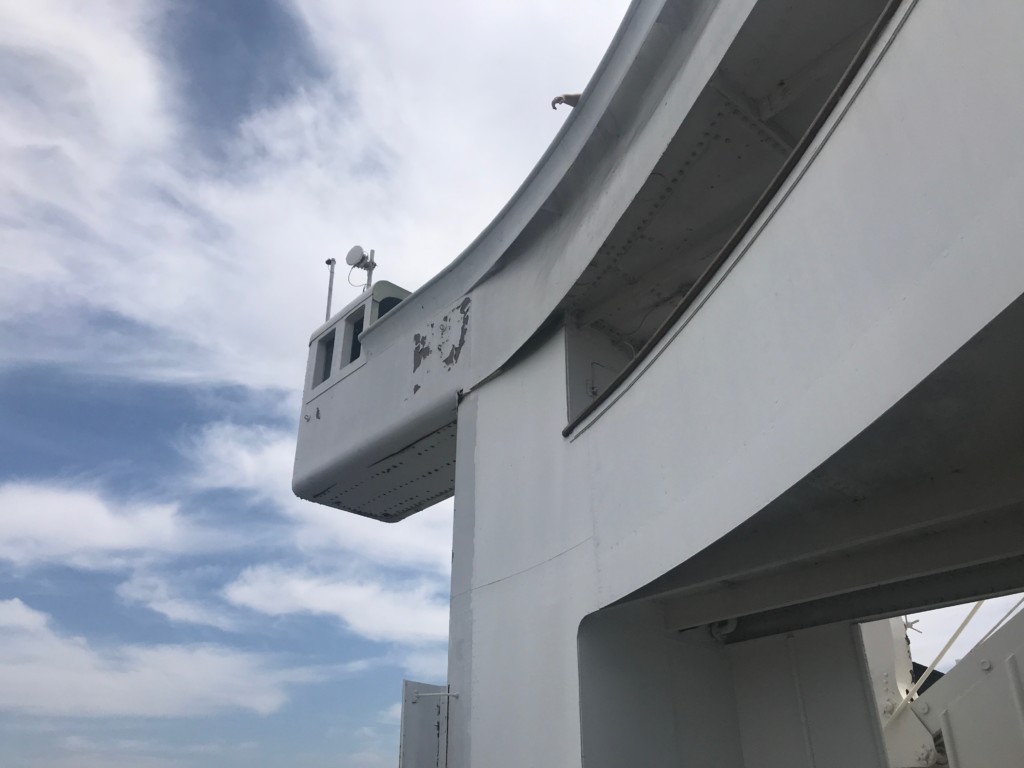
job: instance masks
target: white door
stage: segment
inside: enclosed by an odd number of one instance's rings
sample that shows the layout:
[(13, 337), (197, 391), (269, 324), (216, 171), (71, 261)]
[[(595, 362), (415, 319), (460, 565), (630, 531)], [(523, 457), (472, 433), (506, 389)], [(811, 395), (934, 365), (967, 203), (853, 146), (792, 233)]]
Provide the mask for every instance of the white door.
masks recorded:
[(403, 687), (399, 768), (446, 768), (447, 739), (448, 687), (405, 680)]

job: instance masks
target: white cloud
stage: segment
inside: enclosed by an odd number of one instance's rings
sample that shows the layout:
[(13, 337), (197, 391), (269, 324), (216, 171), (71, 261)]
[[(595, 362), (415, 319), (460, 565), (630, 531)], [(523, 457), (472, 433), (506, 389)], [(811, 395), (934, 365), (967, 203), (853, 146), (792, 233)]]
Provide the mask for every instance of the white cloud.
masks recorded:
[[(17, 52), (16, 87), (5, 89), (0, 103), (0, 201), (5, 211), (5, 258), (0, 282), (0, 362), (53, 361), (105, 374), (171, 381), (229, 382), (252, 387), (297, 387), (302, 378), (306, 339), (319, 320), (325, 285), (323, 259), (358, 241), (378, 251), (381, 277), (415, 288), (457, 255), (501, 208), (566, 118), (547, 106), (553, 94), (584, 87), (626, 3), (532, 2), (495, 6), (462, 2), (428, 6), (408, 0), (385, 4), (295, 2), (328, 65), (329, 76), (248, 117), (229, 146), (226, 166), (198, 160), (183, 125), (179, 76), (160, 59), (155, 33), (166, 4), (41, 0), (0, 6), (0, 45)], [(89, 312), (111, 313), (125, 322), (84, 325)]]
[[(0, 367), (41, 361), (108, 376), (160, 381), (238, 384), (251, 389), (280, 388), (296, 415), (309, 331), (321, 321), (326, 279), (322, 260), (359, 242), (378, 251), (381, 277), (414, 289), (459, 253), (504, 204), (567, 117), (547, 106), (554, 94), (583, 87), (625, 8), (625, 0), (426, 5), (406, 0), (383, 4), (293, 2), (331, 68), (329, 76), (245, 120), (220, 166), (199, 158), (188, 142), (177, 79), (157, 54), (160, 2), (36, 0), (0, 3), (0, 48), (5, 49), (5, 86), (0, 86), (0, 236)], [(309, 562), (307, 569), (255, 568), (245, 572), (224, 592), (239, 605), (269, 616), (303, 613), (336, 617), (358, 635), (404, 644), (392, 660), (418, 675), (443, 678), (452, 515), (450, 502), (391, 526), (298, 501), (289, 495), (293, 433), (221, 424), (207, 429), (191, 452), (205, 467), (189, 490), (223, 488), (253, 492), (270, 501), (293, 523), (293, 541)], [(0, 620), (0, 708), (27, 715), (188, 715), (230, 710), (273, 711), (305, 673), (280, 669), (272, 659), (213, 646), (99, 647), (55, 631), (46, 616), (8, 600)], [(238, 543), (189, 521), (176, 504), (116, 503), (93, 490), (14, 483), (0, 486), (0, 558), (21, 566), (61, 563), (86, 568), (134, 567)], [(121, 595), (181, 622), (216, 624), (215, 602), (192, 599), (176, 576), (154, 580), (146, 569), (121, 586)], [(97, 752), (66, 757), (66, 765), (161, 764), (173, 755), (129, 757)], [(393, 764), (393, 754), (354, 748), (349, 765)], [(361, 577), (324, 570), (341, 556)], [(425, 573), (394, 583), (392, 568)]]
[(273, 500), (283, 505), (295, 499), (291, 492), (291, 469), (295, 453), (295, 430), (285, 430), (223, 422), (215, 422), (205, 426), (182, 448), (195, 468), (191, 484), (198, 489), (228, 488), (248, 491)]
[[(100, 125), (79, 125), (84, 131), (93, 128), (98, 135), (110, 137), (123, 150), (159, 145), (167, 139), (167, 117), (158, 66), (142, 43), (147, 26), (154, 20), (153, 4), (126, 4), (112, 0), (96, 0), (85, 6), (73, 0), (36, 0), (32, 4), (6, 3), (0, 8), (4, 24), (0, 27), (0, 43), (25, 55), (45, 52), (46, 60), (60, 72), (46, 71), (50, 78), (64, 77), (88, 92), (89, 102), (98, 108), (92, 115)], [(46, 102), (36, 115), (21, 115), (22, 119), (59, 117), (85, 104), (71, 89), (57, 102)], [(43, 92), (48, 96), (59, 95), (57, 88)], [(47, 121), (32, 122), (35, 128)]]
[[(340, 619), (347, 630), (368, 639), (421, 646), (396, 661), (410, 674), (437, 680), (446, 678), (447, 655), (443, 647), (448, 635), (448, 577), (451, 561), (452, 504), (447, 501), (392, 526), (294, 498), (289, 487), (295, 439), (290, 431), (222, 423), (207, 426), (184, 448), (196, 470), (191, 482), (198, 489), (227, 488), (252, 494), (271, 503), (294, 524), (293, 540), (311, 567), (299, 569), (268, 565), (247, 569), (222, 592), (229, 602), (271, 616), (302, 614), (325, 615)], [(396, 578), (395, 568), (420, 575), (411, 579)], [(340, 574), (335, 565), (342, 555), (350, 570)]]
[(341, 620), (349, 631), (371, 640), (413, 644), (426, 644), (446, 641), (448, 633), (448, 606), (446, 585), (437, 581), (422, 579), (404, 583), (385, 583), (379, 580), (362, 579), (336, 574), (324, 575), (270, 565), (249, 568), (224, 589), (224, 596), (233, 603), (270, 616), (304, 614), (332, 616)]
[(228, 711), (247, 711), (263, 714), (273, 713), (286, 702), (288, 685), (312, 682), (323, 674), (320, 670), (277, 667), (269, 657), (213, 645), (120, 646), (108, 649), (93, 648), (84, 639), (61, 635), (50, 626), (50, 618), (15, 599), (0, 601), (0, 711), (31, 715), (83, 717), (114, 716), (137, 717), (193, 717)]
[(208, 626), (227, 631), (236, 631), (239, 627), (238, 622), (230, 615), (224, 606), (213, 606), (185, 598), (175, 592), (175, 588), (168, 579), (150, 574), (146, 575), (135, 573), (130, 580), (123, 583), (117, 588), (118, 595), (127, 602), (141, 604), (175, 622)]
[(188, 521), (174, 504), (114, 504), (92, 490), (63, 488), (31, 483), (8, 483), (0, 486), (0, 558), (21, 566), (58, 563), (91, 569), (119, 568), (139, 560), (229, 546), (231, 536), (213, 535)]
[(398, 701), (378, 714), (378, 721), (387, 724), (396, 724), (400, 723), (402, 710), (402, 702)]
[(442, 646), (431, 649), (419, 649), (408, 652), (402, 658), (401, 663), (407, 674), (422, 682), (438, 684), (444, 683), (447, 679), (448, 665), (448, 659), (447, 648)]
[(31, 609), (18, 599), (0, 601), (0, 626), (11, 631), (19, 631), (27, 633), (38, 633), (46, 631), (48, 623), (48, 619), (46, 615)]
[[(150, 20), (145, 5), (102, 1), (86, 4), (65, 0), (43, 0), (31, 3), (0, 4), (0, 46), (5, 52), (5, 78), (11, 87), (4, 89), (0, 111), (0, 202), (9, 222), (28, 206), (71, 212), (84, 230), (101, 226), (105, 207), (123, 175), (139, 173), (138, 159), (161, 152), (173, 135), (174, 125), (166, 108), (157, 64), (142, 43), (143, 31)], [(0, 282), (0, 317), (43, 312), (74, 292), (76, 277), (86, 273), (89, 266), (66, 257), (87, 250), (78, 231), (71, 239), (55, 229), (29, 229), (16, 225), (5, 227), (6, 279)], [(112, 252), (110, 262), (119, 261)]]
[(309, 556), (334, 558), (339, 550), (381, 566), (427, 568), (442, 574), (449, 574), (451, 563), (452, 503), (445, 502), (394, 525), (389, 525), (338, 510), (298, 500), (291, 492), (291, 473), (295, 448), (295, 432), (234, 424), (218, 423), (206, 427), (184, 448), (196, 470), (192, 483), (199, 489), (227, 488), (249, 492), (269, 500), (295, 524), (294, 543)]

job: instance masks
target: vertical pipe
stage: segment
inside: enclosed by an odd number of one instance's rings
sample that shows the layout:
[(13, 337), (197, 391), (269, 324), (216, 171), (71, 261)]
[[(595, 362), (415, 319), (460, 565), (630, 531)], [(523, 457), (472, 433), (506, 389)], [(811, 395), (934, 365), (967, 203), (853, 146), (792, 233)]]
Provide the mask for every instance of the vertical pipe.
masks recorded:
[(1022, 682), (1020, 672), (1015, 654), (1010, 653), (1005, 661), (1010, 689), (1013, 698), (1019, 726), (1022, 738), (1024, 736), (1024, 685)]
[(367, 281), (363, 291), (365, 291), (370, 289), (372, 285), (372, 279), (375, 266), (375, 252), (372, 248), (366, 265), (367, 275)]
[(331, 310), (333, 294), (333, 287), (336, 261), (333, 257), (324, 262), (329, 266), (329, 281), (325, 319), (325, 322), (329, 321), (331, 316)]

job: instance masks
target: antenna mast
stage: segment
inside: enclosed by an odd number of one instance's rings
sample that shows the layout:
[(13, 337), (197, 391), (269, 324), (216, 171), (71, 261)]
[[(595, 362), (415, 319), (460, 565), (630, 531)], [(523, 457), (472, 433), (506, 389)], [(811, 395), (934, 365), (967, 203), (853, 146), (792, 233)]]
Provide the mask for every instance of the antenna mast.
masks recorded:
[(325, 322), (329, 321), (331, 316), (331, 310), (333, 294), (333, 287), (334, 281), (336, 260), (333, 258), (328, 258), (325, 263), (329, 266), (329, 284), (328, 289)]
[(371, 288), (373, 272), (376, 266), (374, 257), (375, 253), (372, 249), (368, 252), (359, 245), (355, 245), (349, 251), (346, 257), (346, 263), (353, 269), (359, 268), (367, 271), (367, 280), (363, 288), (364, 292)]

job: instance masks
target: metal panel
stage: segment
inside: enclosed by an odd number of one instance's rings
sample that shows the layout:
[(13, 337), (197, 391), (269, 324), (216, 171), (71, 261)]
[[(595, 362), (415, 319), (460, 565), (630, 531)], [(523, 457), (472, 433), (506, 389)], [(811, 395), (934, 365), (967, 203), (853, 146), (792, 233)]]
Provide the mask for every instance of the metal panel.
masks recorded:
[[(464, 299), (409, 334), (406, 340), (379, 351), (363, 341), (360, 357), (317, 386), (311, 388), (312, 373), (308, 374), (294, 467), (293, 489), (299, 497), (392, 523), (452, 495), (454, 468), (454, 421), (456, 417), (457, 391), (466, 384), (470, 355), (469, 299)], [(311, 351), (309, 369), (315, 369), (315, 355)], [(385, 324), (401, 303), (379, 322)]]
[[(1024, 196), (1024, 102), (1005, 98), (1016, 86), (1024, 5), (993, 1), (984, 10), (953, 0), (929, 0), (884, 44), (807, 156), (722, 271), (625, 384), (565, 442), (558, 430), (565, 408), (565, 348), (560, 331), (523, 348), (616, 225), (728, 47), (753, 2), (722, 2), (677, 4), (706, 14), (697, 46), (677, 46), (670, 57), (650, 56), (622, 93), (637, 95), (602, 117), (606, 138), (581, 155), (560, 153), (529, 196), (538, 205), (570, 163), (599, 177), (567, 177), (538, 225), (527, 231), (521, 215), (503, 217), (480, 243), (479, 259), (465, 260), (366, 335), (367, 365), (306, 406), (296, 490), (319, 494), (343, 472), (354, 476), (452, 422), (459, 389), (460, 469), (450, 653), (452, 680), (460, 690), (453, 766), (580, 765), (576, 635), (583, 617), (649, 584), (744, 523), (867, 429), (1023, 293), (1021, 200)], [(752, 697), (749, 763), (761, 765), (757, 715), (774, 715), (775, 678), (795, 680), (782, 705), (796, 739), (778, 748), (799, 747), (791, 764), (843, 765), (864, 750), (852, 737), (866, 731), (849, 662), (839, 675), (831, 664), (843, 650), (842, 639), (821, 637), (821, 647), (782, 642), (769, 653), (775, 673), (748, 663), (752, 685), (763, 675), (766, 695)], [(1020, 389), (1007, 386), (1005, 357), (992, 355), (977, 377), (942, 380), (933, 418), (907, 421), (906, 431), (922, 449), (886, 440), (862, 482), (887, 496), (936, 467), (934, 424), (987, 424), (972, 411), (982, 380), (1000, 383), (1006, 396), (980, 400), (994, 411), (1020, 400)], [(472, 290), (473, 349), (414, 383), (416, 342)], [(820, 511), (826, 524), (838, 514), (801, 497), (799, 515)], [(948, 576), (949, 561), (924, 551), (929, 566)], [(620, 83), (602, 80), (602, 109)], [(857, 486), (851, 484), (850, 518), (862, 508)], [(988, 533), (1015, 531), (1013, 521), (1004, 516)], [(661, 4), (641, 1), (639, 11), (657, 15)], [(949, 732), (958, 737), (955, 709), (948, 710)], [(593, 118), (585, 99), (574, 120)], [(651, 24), (635, 31), (638, 53)], [(988, 446), (996, 431), (976, 429)], [(808, 596), (794, 587), (785, 602)], [(783, 567), (780, 549), (764, 548)], [(858, 718), (856, 731), (835, 732)]]
[(913, 711), (936, 736), (940, 733), (950, 768), (996, 767), (1024, 765), (1024, 668), (1024, 613), (1020, 613), (956, 664), (945, 676), (935, 683), (910, 706)]
[[(899, 707), (904, 697), (913, 685), (912, 672), (913, 666), (903, 618), (894, 618), (861, 624), (860, 628), (878, 712), (883, 722), (887, 721)], [(904, 709), (884, 729), (885, 744), (891, 768), (921, 768), (933, 764), (937, 756), (934, 740), (929, 732), (913, 714)]]
[(886, 762), (879, 723), (869, 685), (858, 627), (847, 624), (838, 624), (731, 645), (728, 650), (731, 658), (745, 765), (751, 768), (885, 768)]
[(454, 489), (456, 425), (451, 423), (368, 467), (365, 473), (359, 476), (346, 485), (334, 485), (313, 496), (311, 500), (330, 506), (387, 521), (400, 519), (451, 496)]
[[(920, 3), (872, 76), (810, 162), (747, 244), (748, 250), (608, 407), (567, 443), (556, 431), (558, 412), (564, 412), (565, 356), (557, 335), (465, 398), (458, 420), (475, 431), (475, 449), (459, 447), (471, 473), (456, 504), (456, 534), (459, 581), (452, 618), (451, 663), (472, 701), (459, 723), (463, 766), (578, 765), (574, 680), (566, 668), (582, 617), (652, 582), (750, 518), (862, 433), (1015, 300), (1024, 288), (1019, 202), (1024, 196), (1024, 155), (1010, 135), (1024, 125), (1022, 103), (1002, 101), (1002, 120), (976, 120), (971, 112), (990, 114), (988, 101), (1011, 88), (1008, 64), (1020, 58), (1018, 30), (1024, 6), (1003, 3), (981, 22), (974, 7), (936, 0)], [(919, 476), (934, 467), (939, 445), (965, 445), (932, 425), (987, 424), (977, 416), (1020, 400), (1020, 389), (1006, 386), (1003, 398), (975, 398), (979, 382), (1006, 383), (1006, 357), (993, 353), (978, 376), (941, 378), (930, 418), (905, 421), (902, 436), (920, 442), (919, 449), (888, 436), (859, 480), (881, 496), (912, 489), (916, 497), (892, 509), (937, 510)], [(804, 692), (807, 717), (834, 715), (829, 667), (821, 656)], [(836, 508), (801, 499), (795, 524), (819, 510), (826, 522), (844, 525)], [(843, 516), (853, 526), (865, 503), (852, 498)], [(764, 545), (765, 559), (784, 567), (783, 550)]]
[(447, 747), (448, 687), (405, 680), (403, 686), (399, 768), (445, 768)]

